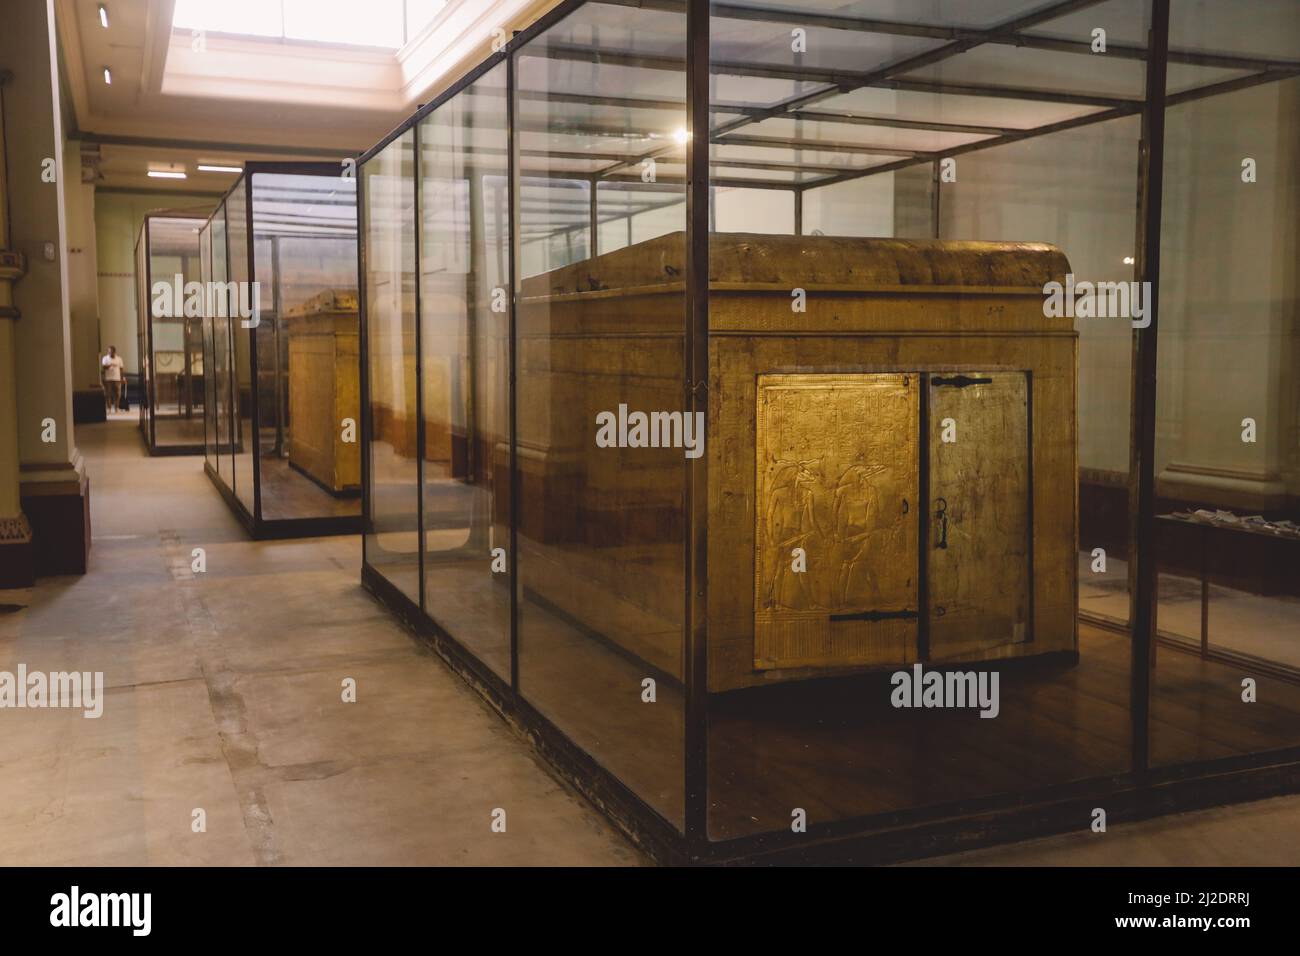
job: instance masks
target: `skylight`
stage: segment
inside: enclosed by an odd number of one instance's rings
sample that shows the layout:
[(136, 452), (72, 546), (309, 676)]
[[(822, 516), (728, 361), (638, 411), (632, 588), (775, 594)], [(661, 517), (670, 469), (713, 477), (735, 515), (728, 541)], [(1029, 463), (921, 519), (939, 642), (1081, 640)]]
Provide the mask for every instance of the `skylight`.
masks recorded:
[(366, 0), (362, 5), (350, 0), (176, 0), (173, 19), (174, 29), (210, 32), (302, 42), (317, 42), (367, 46), (396, 50), (420, 32), (445, 4), (447, 0)]

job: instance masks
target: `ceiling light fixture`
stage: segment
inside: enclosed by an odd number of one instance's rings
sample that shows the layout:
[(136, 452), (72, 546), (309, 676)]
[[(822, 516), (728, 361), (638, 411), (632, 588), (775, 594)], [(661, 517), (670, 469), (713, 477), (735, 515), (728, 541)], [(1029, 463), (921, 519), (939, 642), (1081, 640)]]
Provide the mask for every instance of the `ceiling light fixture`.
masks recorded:
[(197, 166), (198, 171), (224, 173), (242, 173), (242, 167), (236, 166), (212, 165), (199, 163)]
[(688, 132), (685, 128), (679, 128), (673, 132), (673, 139), (680, 145), (684, 145), (688, 142), (690, 134)]
[(103, 4), (98, 4), (98, 15), (102, 28), (108, 29), (109, 25), (107, 7)]
[(147, 172), (148, 177), (155, 178), (178, 179), (186, 179), (187, 177), (185, 172), (161, 170), (151, 170)]
[(112, 81), (111, 71), (106, 65), (103, 69), (103, 75), (104, 81), (106, 85), (111, 85)]
[(1128, 265), (1133, 265), (1135, 261), (1133, 256), (1127, 256), (1123, 258), (1123, 264)]

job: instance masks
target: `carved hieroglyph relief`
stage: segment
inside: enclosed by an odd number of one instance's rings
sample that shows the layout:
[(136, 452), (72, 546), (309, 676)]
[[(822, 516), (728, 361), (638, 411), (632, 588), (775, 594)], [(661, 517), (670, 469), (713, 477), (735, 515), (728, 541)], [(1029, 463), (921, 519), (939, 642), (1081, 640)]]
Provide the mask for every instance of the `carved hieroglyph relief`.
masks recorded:
[[(914, 655), (917, 591), (918, 376), (882, 372), (878, 374), (788, 374), (759, 376), (757, 414), (758, 490), (756, 513), (756, 666), (816, 666), (905, 660)], [(807, 570), (796, 570), (795, 549), (803, 549)]]

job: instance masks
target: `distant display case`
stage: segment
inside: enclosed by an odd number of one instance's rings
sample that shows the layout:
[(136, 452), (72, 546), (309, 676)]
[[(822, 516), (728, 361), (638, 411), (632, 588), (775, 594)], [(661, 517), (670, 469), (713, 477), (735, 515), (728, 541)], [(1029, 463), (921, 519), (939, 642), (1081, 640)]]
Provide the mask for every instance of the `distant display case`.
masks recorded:
[(214, 371), (209, 378), (204, 425), (205, 471), (254, 537), (274, 537), (353, 533), (360, 529), (360, 433), (355, 180), (342, 165), (323, 163), (249, 163), (198, 236), (204, 287), (210, 290), (203, 321), (204, 363)]
[(181, 211), (159, 211), (146, 214), (135, 246), (136, 284), (137, 348), (140, 388), (140, 430), (151, 455), (202, 455), (206, 387), (203, 341), (203, 317), (198, 298), (187, 294), (200, 279), (200, 232), (206, 220), (198, 213)]
[[(1297, 194), (1284, 175), (1247, 181), (1238, 170), (1296, 167), (1300, 66), (1292, 46), (1300, 11), (1272, 4), (987, 1), (949, 4), (565, 1), (451, 85), (360, 159), (363, 585), (416, 629), (571, 781), (655, 857), (673, 861), (893, 860), (1006, 839), (1090, 828), (1098, 806), (1114, 821), (1300, 788), (1300, 655), (1287, 633), (1300, 616), (1260, 540), (1201, 521), (1196, 548), (1163, 549), (1162, 511), (1238, 507), (1293, 521), (1300, 473), (1282, 448), (1296, 409), (1297, 335), (1277, 323), (1295, 309)], [(1237, 442), (1250, 408), (1276, 444)], [(1100, 26), (1112, 53), (1092, 50)]]

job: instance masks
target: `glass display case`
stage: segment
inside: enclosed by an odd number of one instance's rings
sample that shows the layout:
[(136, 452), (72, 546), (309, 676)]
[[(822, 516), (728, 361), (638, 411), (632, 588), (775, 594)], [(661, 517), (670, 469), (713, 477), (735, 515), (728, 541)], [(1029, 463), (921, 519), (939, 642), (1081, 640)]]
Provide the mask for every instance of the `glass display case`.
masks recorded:
[(1300, 61), (1277, 37), (1297, 35), (1300, 10), (1269, 3), (1129, 2), (809, 3), (563, 2), (364, 154), (360, 163), (364, 585), (416, 629), (640, 845), (669, 861), (890, 859), (1096, 825), (1099, 807), (1113, 821), (1295, 788), (1300, 779), (1300, 662), (1288, 648), (1300, 622), (1295, 289)]
[(139, 413), (141, 434), (151, 455), (201, 454), (204, 450), (203, 429), (206, 389), (203, 341), (203, 321), (198, 299), (188, 295), (200, 278), (200, 231), (206, 219), (199, 212), (159, 211), (145, 215), (135, 247), (136, 278), (137, 351), (140, 387)]
[(250, 163), (197, 235), (205, 301), (202, 344), (206, 365), (213, 370), (207, 384), (203, 435), (206, 472), (254, 537), (303, 536), (358, 532), (361, 512), (360, 391), (356, 182), (349, 166), (327, 163)]

